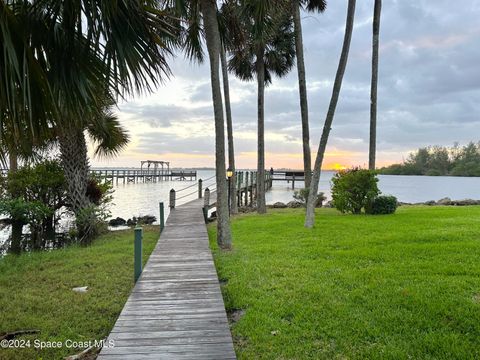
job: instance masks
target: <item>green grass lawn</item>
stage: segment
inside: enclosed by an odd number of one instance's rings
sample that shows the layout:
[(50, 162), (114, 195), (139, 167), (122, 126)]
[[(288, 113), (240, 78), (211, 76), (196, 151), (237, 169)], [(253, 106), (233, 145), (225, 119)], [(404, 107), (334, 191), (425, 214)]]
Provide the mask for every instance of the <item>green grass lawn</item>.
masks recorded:
[[(102, 236), (89, 247), (72, 246), (60, 250), (26, 253), (19, 256), (9, 255), (0, 260), (0, 332), (11, 332), (16, 330), (35, 329), (40, 330), (39, 334), (17, 338), (31, 341), (31, 348), (17, 349), (0, 349), (0, 359), (61, 359), (65, 356), (77, 353), (82, 349), (69, 348), (34, 350), (34, 340), (63, 342), (68, 339), (78, 341), (101, 340), (108, 335), (126, 301), (133, 286), (133, 230), (112, 232)], [(146, 261), (158, 239), (159, 227), (144, 227), (143, 260)], [(88, 286), (88, 293), (75, 293), (72, 287)]]
[(238, 358), (246, 359), (480, 359), (480, 207), (401, 207), (394, 216), (362, 216), (342, 215), (332, 209), (319, 209), (315, 227), (312, 231), (303, 227), (303, 210), (288, 210), (272, 211), (265, 216), (245, 215), (237, 217), (233, 222), (234, 248), (231, 252), (220, 252), (215, 244), (215, 230), (213, 226), (209, 229), (219, 277), (229, 281), (222, 287), (227, 310), (244, 309), (246, 313), (232, 328)]

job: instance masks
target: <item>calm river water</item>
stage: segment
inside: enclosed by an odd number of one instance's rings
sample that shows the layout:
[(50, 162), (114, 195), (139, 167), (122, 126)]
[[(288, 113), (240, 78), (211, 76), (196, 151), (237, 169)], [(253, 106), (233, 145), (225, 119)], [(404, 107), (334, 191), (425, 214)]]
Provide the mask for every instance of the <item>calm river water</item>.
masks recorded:
[[(454, 177), (403, 176), (379, 175), (379, 187), (383, 194), (396, 196), (399, 201), (413, 203), (440, 199), (446, 197), (457, 200), (467, 198), (480, 199), (480, 178)], [(164, 181), (155, 183), (120, 184), (114, 186), (113, 203), (111, 207), (112, 217), (121, 217), (126, 219), (140, 215), (154, 215), (158, 217), (158, 205), (160, 201), (164, 201), (167, 208), (170, 188), (179, 190), (195, 183), (187, 181)], [(287, 182), (275, 181), (272, 190), (266, 194), (267, 204), (272, 204), (278, 201), (285, 202), (292, 201), (293, 191)], [(330, 200), (330, 181), (334, 173), (333, 171), (323, 171), (321, 177), (319, 191), (323, 191)], [(198, 170), (198, 179), (208, 179), (215, 175), (213, 170)], [(196, 193), (177, 202), (181, 203), (196, 198)], [(194, 186), (188, 190), (178, 193), (177, 197), (196, 190)], [(295, 182), (296, 189), (303, 187), (303, 182)], [(207, 186), (213, 183), (215, 179), (211, 179), (205, 182)]]
[[(399, 201), (411, 203), (422, 202), (449, 197), (454, 200), (467, 199), (480, 199), (480, 178), (454, 177), (401, 176), (379, 175), (379, 187), (383, 194), (396, 196)], [(164, 201), (166, 217), (169, 211), (168, 206), (169, 191), (173, 188), (177, 191), (186, 187), (192, 186), (188, 189), (177, 193), (177, 205), (197, 198), (197, 181), (181, 181), (171, 180), (152, 183), (137, 183), (123, 184), (120, 178), (120, 183), (113, 186), (113, 202), (109, 205), (112, 217), (130, 218), (134, 216), (153, 215), (159, 218), (159, 202)], [(294, 192), (291, 188), (291, 183), (275, 181), (271, 190), (266, 193), (267, 204), (272, 204), (278, 201), (285, 202), (291, 201)], [(319, 191), (323, 191), (330, 201), (330, 181), (334, 173), (333, 171), (323, 171), (321, 177)], [(204, 185), (214, 189), (214, 170), (197, 170), (198, 179), (204, 180)], [(10, 236), (10, 226), (0, 227), (0, 257), (5, 242)], [(60, 227), (67, 228), (72, 221), (68, 219), (63, 219)], [(303, 187), (303, 182), (296, 182), (296, 189)], [(185, 194), (189, 195), (180, 200)]]

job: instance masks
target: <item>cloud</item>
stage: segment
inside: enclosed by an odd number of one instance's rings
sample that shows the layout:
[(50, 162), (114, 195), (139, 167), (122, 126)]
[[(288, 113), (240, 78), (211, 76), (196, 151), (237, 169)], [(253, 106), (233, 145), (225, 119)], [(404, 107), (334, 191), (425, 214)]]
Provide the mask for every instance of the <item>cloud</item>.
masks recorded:
[[(465, 0), (453, 10), (451, 0), (392, 0), (383, 3), (380, 43), (378, 118), (378, 158), (380, 162), (399, 161), (411, 150), (430, 144), (450, 145), (457, 141), (464, 143), (478, 140), (478, 128), (480, 124), (480, 66), (480, 48), (477, 44), (480, 33), (480, 6), (478, 0)], [(132, 135), (133, 141), (126, 154), (163, 154), (197, 154), (192, 166), (197, 164), (202, 156), (213, 166), (214, 140), (213, 112), (208, 64), (192, 64), (179, 55), (171, 63), (174, 77), (151, 95), (129, 101), (120, 106), (120, 119)], [(349, 60), (328, 147), (327, 161), (361, 165), (368, 160), (371, 48), (371, 26), (374, 2), (357, 2), (357, 13)], [(346, 3), (330, 1), (326, 12), (321, 15), (302, 13), (312, 144), (312, 153), (316, 150), (330, 98), (343, 38), (346, 10)], [(266, 149), (272, 162), (281, 163), (283, 158), (295, 167), (301, 167), (301, 129), (296, 68), (284, 78), (275, 80), (267, 89), (265, 101)], [(255, 167), (257, 116), (256, 82), (242, 82), (231, 75), (230, 80), (236, 149), (242, 166)]]

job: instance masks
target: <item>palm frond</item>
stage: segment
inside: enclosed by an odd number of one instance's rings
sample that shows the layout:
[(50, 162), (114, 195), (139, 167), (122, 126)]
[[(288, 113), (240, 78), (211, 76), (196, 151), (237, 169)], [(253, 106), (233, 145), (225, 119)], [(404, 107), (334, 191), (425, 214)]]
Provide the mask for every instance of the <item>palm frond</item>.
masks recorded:
[(311, 12), (324, 12), (326, 9), (327, 5), (327, 1), (325, 0), (300, 0), (300, 4), (306, 11)]
[(125, 129), (121, 125), (116, 116), (110, 108), (104, 108), (99, 114), (93, 117), (87, 126), (87, 132), (95, 144), (95, 150), (94, 155), (99, 156), (110, 157), (115, 156), (127, 146), (129, 142), (129, 136)]

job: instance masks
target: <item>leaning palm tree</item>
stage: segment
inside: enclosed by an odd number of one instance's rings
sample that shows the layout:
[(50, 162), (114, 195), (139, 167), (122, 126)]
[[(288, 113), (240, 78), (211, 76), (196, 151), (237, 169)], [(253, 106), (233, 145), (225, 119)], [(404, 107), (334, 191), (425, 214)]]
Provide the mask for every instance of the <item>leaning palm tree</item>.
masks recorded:
[(382, 0), (375, 0), (374, 8), (373, 27), (372, 56), (371, 92), (370, 119), (370, 130), (369, 153), (369, 170), (375, 170), (376, 154), (376, 139), (377, 117), (377, 98), (378, 76), (379, 46), (379, 39), (380, 23)]
[(232, 32), (232, 54), (229, 64), (230, 69), (242, 80), (257, 80), (258, 145), (257, 150), (257, 213), (266, 213), (265, 186), (265, 156), (264, 123), (265, 111), (264, 107), (265, 93), (265, 86), (271, 83), (273, 73), (279, 77), (284, 76), (290, 71), (294, 64), (295, 55), (293, 31), (289, 17), (289, 1), (238, 0), (233, 2), (236, 6), (236, 11), (231, 14), (236, 17), (228, 21), (232, 23), (238, 23), (235, 27), (238, 31)]
[(299, 91), (301, 115), (302, 129), (303, 159), (304, 164), (305, 188), (309, 188), (310, 186), (312, 170), (311, 169), (311, 154), (310, 145), (309, 122), (308, 105), (306, 81), (306, 76), (304, 56), (303, 41), (301, 17), (301, 10), (303, 9), (310, 12), (323, 12), (326, 8), (326, 0), (292, 0), (295, 42), (297, 61), (297, 67), (299, 86)]
[(217, 6), (215, 0), (200, 0), (201, 10), (203, 17), (203, 25), (210, 63), (210, 72), (215, 125), (215, 143), (216, 165), (217, 201), (217, 241), (220, 247), (226, 249), (230, 249), (232, 241), (229, 219), (228, 198), (228, 191), (226, 179), (225, 162), (225, 140), (224, 121), (219, 69), (219, 63), (221, 48), (221, 40), (219, 30), (217, 14)]
[(317, 198), (318, 186), (320, 178), (321, 169), (330, 131), (334, 117), (337, 104), (348, 59), (349, 52), (354, 22), (356, 0), (349, 0), (346, 21), (346, 26), (342, 50), (338, 67), (334, 83), (333, 90), (330, 102), (319, 145), (314, 167), (307, 204), (306, 212), (305, 227), (309, 228), (313, 227), (315, 218), (315, 206)]

